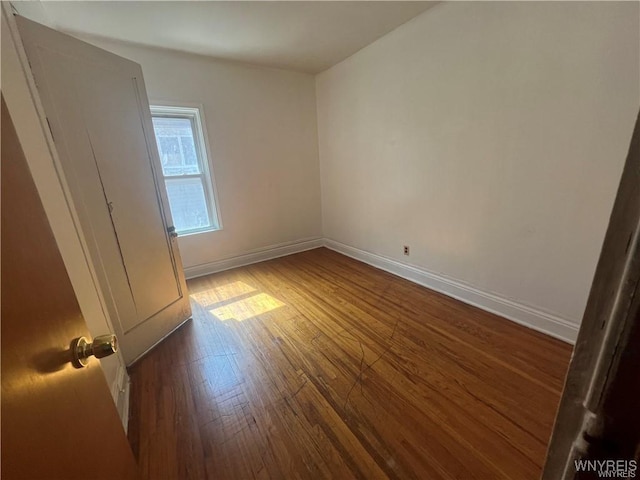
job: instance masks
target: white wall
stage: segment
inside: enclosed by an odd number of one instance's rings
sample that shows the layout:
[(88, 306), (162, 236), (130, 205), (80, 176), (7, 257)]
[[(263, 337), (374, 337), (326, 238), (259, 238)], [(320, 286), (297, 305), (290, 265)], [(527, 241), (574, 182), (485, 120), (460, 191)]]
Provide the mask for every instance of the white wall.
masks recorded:
[(314, 76), (305, 74), (214, 60), (210, 58), (89, 38), (89, 42), (142, 64), (149, 99), (203, 104), (223, 227), (220, 231), (180, 237), (179, 242), (182, 259), (187, 271), (198, 271), (197, 266), (249, 253), (264, 248), (289, 244), (321, 237), (321, 215)]
[[(323, 228), (325, 237), (366, 252), (413, 265), (432, 279), (453, 280), (458, 296), (473, 301), (474, 294), (496, 302), (483, 304), (502, 313), (500, 305), (516, 306), (510, 317), (530, 324), (547, 319), (558, 324), (541, 328), (561, 337), (570, 337), (581, 320), (639, 105), (639, 20), (638, 3), (552, 2), (452, 2), (435, 7), (316, 77), (322, 193)], [(411, 256), (402, 256), (402, 245), (411, 246)]]

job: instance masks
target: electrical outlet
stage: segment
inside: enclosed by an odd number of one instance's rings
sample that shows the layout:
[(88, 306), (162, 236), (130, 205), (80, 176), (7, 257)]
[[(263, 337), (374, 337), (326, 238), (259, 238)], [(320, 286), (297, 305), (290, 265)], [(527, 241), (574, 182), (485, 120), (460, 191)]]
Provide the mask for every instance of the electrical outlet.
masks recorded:
[(409, 246), (405, 245), (403, 248), (404, 255), (409, 256), (410, 254), (410, 250)]

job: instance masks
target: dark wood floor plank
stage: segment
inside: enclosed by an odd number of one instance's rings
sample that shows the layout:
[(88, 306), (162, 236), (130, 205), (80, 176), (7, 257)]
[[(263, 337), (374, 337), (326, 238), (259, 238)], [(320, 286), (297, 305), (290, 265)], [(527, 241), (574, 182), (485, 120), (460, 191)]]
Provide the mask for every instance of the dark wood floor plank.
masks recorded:
[(308, 479), (331, 478), (527, 479), (539, 477), (571, 349), (568, 345), (326, 249), (319, 249), (189, 281), (194, 318), (131, 368), (132, 387), (130, 437), (143, 479)]

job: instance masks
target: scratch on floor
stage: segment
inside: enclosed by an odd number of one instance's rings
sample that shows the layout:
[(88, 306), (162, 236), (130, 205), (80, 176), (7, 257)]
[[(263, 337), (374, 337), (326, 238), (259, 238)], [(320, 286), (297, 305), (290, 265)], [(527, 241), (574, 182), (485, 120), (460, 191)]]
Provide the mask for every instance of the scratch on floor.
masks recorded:
[(360, 385), (361, 395), (363, 392), (363, 385), (362, 378), (365, 372), (371, 369), (383, 356), (389, 352), (393, 345), (392, 341), (393, 341), (400, 319), (398, 319), (395, 324), (390, 337), (389, 338), (389, 343), (383, 351), (372, 363), (367, 365), (366, 368), (363, 368), (364, 362), (364, 356), (365, 356), (363, 347), (362, 342), (358, 340), (361, 350), (362, 354), (360, 364), (360, 372), (354, 381), (348, 392), (342, 409), (346, 409), (351, 394), (356, 385), (359, 383)]

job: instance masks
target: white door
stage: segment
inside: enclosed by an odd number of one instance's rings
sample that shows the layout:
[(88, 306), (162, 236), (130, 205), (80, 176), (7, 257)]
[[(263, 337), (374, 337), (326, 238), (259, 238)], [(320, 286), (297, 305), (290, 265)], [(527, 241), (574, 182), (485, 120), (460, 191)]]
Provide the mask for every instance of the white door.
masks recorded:
[(67, 186), (72, 204), (78, 215), (79, 228), (119, 339), (125, 359), (128, 365), (191, 316), (183, 271), (176, 240), (168, 232), (171, 221), (166, 195), (159, 173), (160, 166), (141, 67), (135, 63), (18, 16), (17, 23), (60, 159), (62, 181)]

